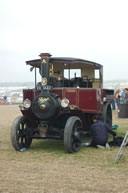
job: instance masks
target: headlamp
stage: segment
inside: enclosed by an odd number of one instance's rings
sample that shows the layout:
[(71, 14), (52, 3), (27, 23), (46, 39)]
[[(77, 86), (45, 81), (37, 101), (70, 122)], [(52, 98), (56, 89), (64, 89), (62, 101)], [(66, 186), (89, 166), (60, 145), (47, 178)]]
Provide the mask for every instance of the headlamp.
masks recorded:
[(64, 108), (68, 107), (69, 103), (69, 100), (66, 98), (65, 98), (61, 100), (61, 106)]
[(29, 99), (25, 99), (23, 102), (24, 109), (25, 107), (26, 109), (30, 108), (31, 104), (31, 101)]

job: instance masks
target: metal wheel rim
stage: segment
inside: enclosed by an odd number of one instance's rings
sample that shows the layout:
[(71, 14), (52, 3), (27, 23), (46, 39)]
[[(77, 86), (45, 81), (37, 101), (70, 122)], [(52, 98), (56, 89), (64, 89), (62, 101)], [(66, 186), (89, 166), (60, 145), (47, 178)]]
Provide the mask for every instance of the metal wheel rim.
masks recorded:
[(73, 127), (72, 134), (71, 138), (72, 137), (71, 143), (72, 141), (72, 146), (74, 151), (76, 151), (80, 148), (81, 144), (81, 140), (82, 128), (80, 124), (78, 125), (77, 126), (77, 122), (80, 123), (77, 121), (76, 121)]

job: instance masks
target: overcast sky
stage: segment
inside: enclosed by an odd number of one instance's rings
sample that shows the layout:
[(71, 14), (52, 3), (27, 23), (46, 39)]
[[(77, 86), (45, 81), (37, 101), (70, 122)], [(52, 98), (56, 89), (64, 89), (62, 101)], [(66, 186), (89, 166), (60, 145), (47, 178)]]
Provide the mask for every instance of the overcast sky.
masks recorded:
[(29, 66), (26, 66), (25, 61), (39, 58), (39, 54), (42, 52), (50, 52), (54, 57), (64, 56), (80, 58), (93, 61), (102, 64), (104, 67), (104, 80), (124, 79), (128, 79), (128, 0), (0, 0), (0, 82), (30, 81), (34, 81), (34, 74), (29, 71)]

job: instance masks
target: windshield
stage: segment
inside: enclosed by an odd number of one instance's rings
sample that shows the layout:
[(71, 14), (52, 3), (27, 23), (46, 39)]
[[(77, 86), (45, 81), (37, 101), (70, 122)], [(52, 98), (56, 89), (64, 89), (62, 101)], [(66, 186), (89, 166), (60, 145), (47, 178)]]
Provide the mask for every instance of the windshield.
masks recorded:
[(61, 64), (56, 63), (52, 64), (51, 62), (50, 67), (50, 84), (54, 86), (52, 87), (71, 87), (84, 88), (88, 88), (99, 87), (99, 82), (101, 81), (100, 79), (100, 75), (99, 70), (94, 68), (94, 66), (79, 64)]

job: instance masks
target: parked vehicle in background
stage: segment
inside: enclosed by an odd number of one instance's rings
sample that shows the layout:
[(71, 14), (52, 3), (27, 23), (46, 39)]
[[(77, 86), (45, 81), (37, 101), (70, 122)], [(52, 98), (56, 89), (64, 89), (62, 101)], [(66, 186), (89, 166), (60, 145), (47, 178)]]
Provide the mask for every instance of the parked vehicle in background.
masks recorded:
[(23, 102), (23, 97), (14, 97), (10, 96), (12, 97), (8, 97), (7, 102), (7, 104), (22, 104)]
[[(19, 151), (24, 148), (26, 149), (29, 148), (32, 142), (32, 139), (61, 139), (64, 141), (64, 145), (67, 152), (71, 153), (79, 151), (81, 144), (81, 140), (83, 133), (88, 131), (92, 123), (92, 117), (95, 115), (99, 115), (104, 122), (111, 126), (112, 126), (112, 117), (111, 102), (114, 96), (114, 91), (107, 89), (103, 89), (103, 66), (97, 63), (82, 59), (63, 57), (51, 57), (51, 55), (47, 53), (42, 53), (39, 59), (27, 61), (26, 64), (31, 66), (31, 70), (35, 69), (35, 88), (31, 89), (23, 89), (23, 104), (19, 106), (23, 116), (19, 116), (15, 119), (11, 129), (11, 141), (14, 148)], [(38, 68), (42, 80), (38, 83), (36, 81), (36, 74)]]
[(4, 97), (0, 97), (0, 104), (5, 104)]

